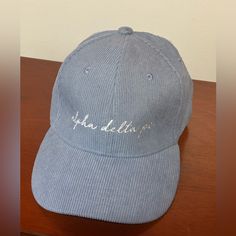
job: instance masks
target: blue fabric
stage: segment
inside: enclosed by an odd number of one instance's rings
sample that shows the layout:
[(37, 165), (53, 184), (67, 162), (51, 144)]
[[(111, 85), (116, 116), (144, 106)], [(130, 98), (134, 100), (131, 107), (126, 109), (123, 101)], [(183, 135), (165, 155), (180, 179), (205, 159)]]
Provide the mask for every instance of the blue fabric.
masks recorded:
[(127, 27), (114, 31), (108, 31), (95, 34), (84, 41), (66, 58), (59, 71), (53, 90), (50, 121), (51, 126), (40, 148), (35, 162), (32, 179), (32, 187), (34, 195), (39, 204), (49, 210), (60, 213), (75, 215), (122, 223), (143, 223), (156, 219), (165, 213), (174, 198), (179, 178), (179, 149), (177, 144), (179, 137), (189, 121), (192, 108), (192, 82), (188, 72), (176, 48), (166, 39), (143, 32), (134, 32)]
[(179, 175), (179, 150), (178, 145), (174, 145), (158, 153), (146, 156), (134, 158), (115, 158), (103, 156), (71, 147), (50, 128), (40, 148), (38, 156), (36, 160), (32, 180), (32, 188), (35, 198), (40, 205), (46, 209), (55, 212), (117, 222), (122, 223), (142, 223), (151, 221), (163, 215), (169, 207), (175, 194)]

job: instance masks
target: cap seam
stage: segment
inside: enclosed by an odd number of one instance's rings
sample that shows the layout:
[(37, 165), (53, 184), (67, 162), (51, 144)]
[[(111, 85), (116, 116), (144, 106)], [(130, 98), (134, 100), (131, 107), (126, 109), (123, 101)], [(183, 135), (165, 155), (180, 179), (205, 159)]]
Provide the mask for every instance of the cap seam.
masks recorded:
[(112, 32), (109, 34), (103, 35), (92, 39), (88, 42), (83, 44), (82, 46), (78, 46), (72, 53), (68, 55), (64, 61), (64, 62), (59, 70), (58, 74), (57, 85), (56, 85), (58, 89), (58, 109), (57, 114), (55, 120), (51, 125), (54, 126), (56, 126), (57, 123), (60, 118), (61, 105), (60, 92), (60, 82), (63, 71), (65, 67), (76, 54), (85, 47), (93, 43), (108, 37), (114, 35), (114, 32)]
[[(124, 41), (122, 46), (122, 50), (121, 51), (118, 59), (116, 68), (115, 73), (113, 87), (113, 95), (111, 100), (112, 106), (112, 116), (114, 120), (116, 119), (115, 104), (115, 99), (117, 91), (116, 89), (117, 83), (117, 77), (118, 71), (121, 65), (121, 59), (123, 55), (124, 57), (124, 52), (126, 45), (126, 43), (127, 35), (124, 35)], [(114, 141), (113, 137), (112, 136), (111, 141), (110, 149), (112, 149)]]
[[(163, 52), (159, 49), (158, 49), (152, 45), (150, 40), (143, 39), (141, 36), (135, 35), (136, 38), (142, 41), (147, 45), (152, 48), (152, 49), (156, 51), (156, 53), (160, 55), (166, 62), (174, 72), (177, 75), (179, 84), (180, 86), (180, 105), (176, 114), (176, 116), (175, 120), (173, 124), (176, 129), (179, 114), (182, 109), (183, 101), (183, 87), (181, 79), (182, 78), (178, 71), (175, 68), (166, 55), (162, 53)], [(173, 139), (175, 140), (177, 138), (177, 134), (178, 132), (174, 130), (173, 133)]]
[(149, 156), (154, 155), (158, 153), (162, 152), (169, 148), (178, 144), (177, 142), (174, 142), (167, 146), (160, 149), (160, 150), (154, 152), (146, 153), (148, 154), (139, 155), (121, 156), (113, 155), (109, 154), (105, 154), (100, 152), (96, 152), (92, 150), (90, 150), (80, 147), (72, 145), (57, 132), (56, 131), (54, 128), (54, 127), (51, 126), (50, 129), (52, 129), (54, 134), (67, 145), (72, 148), (76, 150), (79, 150), (98, 155), (107, 157), (108, 158), (120, 158), (125, 159), (130, 158), (140, 158)]

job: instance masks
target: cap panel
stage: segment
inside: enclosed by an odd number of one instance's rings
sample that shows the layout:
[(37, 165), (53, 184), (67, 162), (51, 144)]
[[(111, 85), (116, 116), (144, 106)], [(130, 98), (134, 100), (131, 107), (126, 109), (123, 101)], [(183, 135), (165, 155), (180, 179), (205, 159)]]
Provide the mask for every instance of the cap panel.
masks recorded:
[(97, 41), (88, 47), (84, 47), (73, 56), (64, 68), (63, 72), (60, 76), (64, 78), (59, 81), (61, 110), (58, 122), (54, 125), (57, 132), (73, 146), (76, 146), (93, 152), (106, 153), (106, 148), (110, 141), (110, 133), (101, 131), (102, 126), (106, 125), (109, 121), (113, 110), (113, 103), (112, 103), (114, 84), (114, 78), (116, 75), (117, 67), (122, 50), (124, 40), (123, 36), (116, 34)]
[(188, 123), (192, 112), (192, 103), (193, 85), (192, 80), (183, 60), (176, 47), (168, 40), (162, 37), (151, 34), (146, 32), (142, 33), (142, 32), (135, 33), (146, 40), (159, 50), (165, 56), (176, 71), (179, 76), (181, 87), (181, 105), (179, 108), (176, 118), (175, 129), (174, 127), (175, 133), (175, 139), (178, 139), (181, 134)]
[(121, 153), (127, 151), (124, 155), (141, 155), (156, 152), (171, 145), (177, 141), (174, 138), (173, 130), (177, 112), (180, 105), (181, 90), (178, 76), (176, 74), (161, 55), (151, 47), (135, 36), (127, 36), (127, 43), (122, 62), (119, 69), (117, 77), (114, 104), (114, 126), (119, 125), (124, 119), (128, 123), (132, 122), (132, 126), (138, 129), (134, 135), (128, 134), (122, 136), (116, 135), (112, 136), (113, 141), (111, 146), (110, 153)]
[(176, 48), (168, 39), (155, 35), (145, 32), (136, 32), (135, 34), (141, 39), (152, 45), (155, 49), (161, 52), (163, 56), (165, 56), (170, 63), (173, 68), (179, 75), (180, 77), (183, 72), (184, 72), (185, 68), (183, 68), (182, 63), (182, 59), (177, 49)]
[(51, 101), (50, 118), (50, 123), (53, 127), (59, 117), (60, 109), (60, 94), (58, 90), (58, 84), (60, 79), (63, 79), (63, 76), (60, 75), (64, 72), (63, 71), (64, 67), (66, 67), (68, 62), (70, 62), (71, 58), (76, 54), (77, 54), (79, 50), (80, 50), (87, 45), (88, 45), (104, 38), (111, 36), (114, 32), (115, 31), (103, 31), (105, 32), (101, 32), (93, 34), (93, 35), (86, 39), (78, 45), (78, 47), (71, 52), (65, 59), (61, 66), (60, 67), (56, 77), (55, 82), (53, 88)]

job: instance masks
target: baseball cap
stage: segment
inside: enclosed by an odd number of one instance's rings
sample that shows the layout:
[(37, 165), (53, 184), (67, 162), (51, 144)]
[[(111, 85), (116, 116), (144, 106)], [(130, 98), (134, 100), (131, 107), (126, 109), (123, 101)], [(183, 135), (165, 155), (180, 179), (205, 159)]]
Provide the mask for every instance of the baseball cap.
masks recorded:
[(76, 49), (66, 57), (60, 68), (53, 88), (50, 115), (50, 127), (41, 144), (34, 164), (32, 176), (32, 192), (39, 205), (52, 212), (89, 218), (112, 222), (134, 224), (149, 222), (161, 217), (169, 208), (175, 196), (180, 174), (180, 155), (178, 140), (189, 120), (192, 108), (192, 80), (176, 48), (165, 38), (144, 32), (135, 32), (129, 27), (122, 27), (117, 30), (113, 30), (96, 33), (78, 45)]

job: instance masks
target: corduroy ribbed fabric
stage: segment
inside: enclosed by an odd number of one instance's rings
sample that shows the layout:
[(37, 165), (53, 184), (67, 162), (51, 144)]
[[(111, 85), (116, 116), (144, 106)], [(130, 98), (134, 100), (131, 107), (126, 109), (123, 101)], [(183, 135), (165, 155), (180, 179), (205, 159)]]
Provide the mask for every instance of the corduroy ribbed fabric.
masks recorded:
[(190, 118), (192, 106), (192, 81), (182, 60), (176, 48), (166, 39), (143, 32), (134, 32), (129, 28), (125, 27), (117, 31), (108, 31), (95, 34), (84, 41), (66, 58), (59, 71), (53, 90), (50, 119), (51, 126), (40, 147), (34, 166), (32, 178), (32, 188), (35, 198), (40, 205), (49, 210), (60, 213), (80, 216), (122, 223), (142, 223), (151, 221), (158, 218), (166, 212), (174, 198), (179, 178), (179, 156), (178, 139)]
[(179, 176), (179, 150), (178, 145), (174, 145), (158, 153), (147, 156), (132, 158), (115, 158), (102, 156), (77, 149), (71, 147), (50, 128), (40, 148), (38, 156), (36, 160), (32, 180), (32, 189), (36, 200), (44, 208), (54, 212), (72, 215), (75, 215), (114, 222), (135, 224), (149, 222), (163, 215), (169, 207), (175, 194)]

